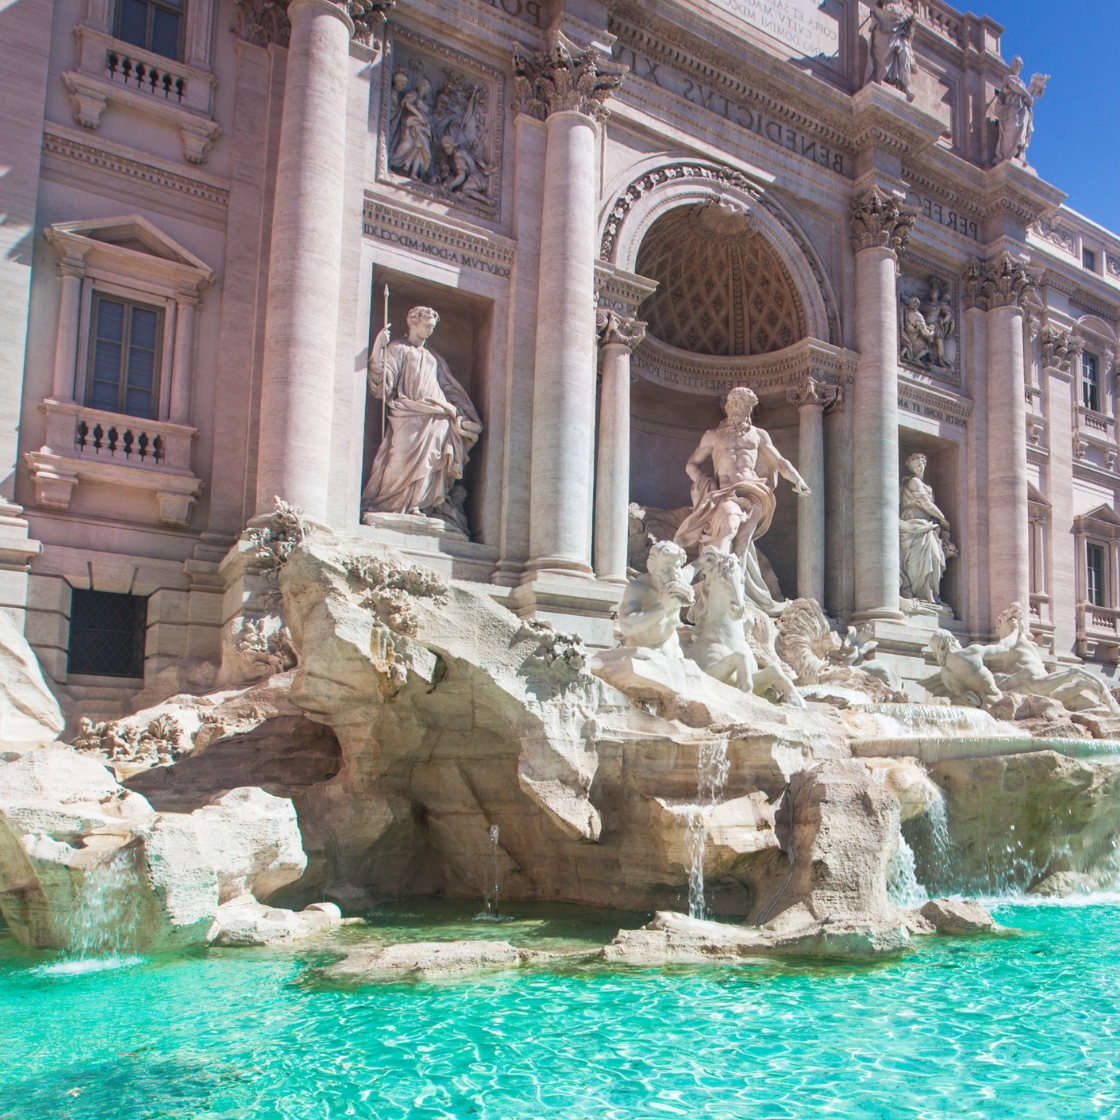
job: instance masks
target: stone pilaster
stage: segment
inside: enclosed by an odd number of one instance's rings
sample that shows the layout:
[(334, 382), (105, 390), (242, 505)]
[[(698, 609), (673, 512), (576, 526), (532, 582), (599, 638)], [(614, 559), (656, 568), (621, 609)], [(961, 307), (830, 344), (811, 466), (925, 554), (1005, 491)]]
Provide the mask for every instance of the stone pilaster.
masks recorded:
[(858, 619), (899, 618), (898, 454), (898, 408), (897, 404), (898, 328), (896, 285), (898, 254), (905, 247), (917, 214), (898, 197), (873, 187), (852, 202), (851, 215), (856, 271), (856, 344), (859, 354), (852, 404), (852, 434), (854, 454), (853, 509), (855, 544), (858, 559), (855, 572), (855, 614)]
[(1050, 598), (1050, 617), (1054, 624), (1054, 648), (1056, 653), (1068, 655), (1074, 648), (1076, 639), (1077, 559), (1068, 518), (1074, 507), (1073, 472), (1073, 446), (1068, 436), (1075, 428), (1075, 368), (1084, 342), (1069, 331), (1048, 322), (1041, 328), (1040, 345), (1046, 423), (1045, 430), (1049, 455), (1046, 468), (1048, 486), (1046, 495), (1051, 504), (1051, 512), (1058, 509), (1066, 520), (1058, 523), (1052, 515), (1039, 528), (1046, 546), (1035, 561), (1049, 562), (1043, 583)]
[(548, 50), (527, 55), (515, 51), (513, 63), (519, 111), (546, 121), (546, 136), (534, 386), (530, 511), (530, 555), (526, 568), (529, 580), (539, 571), (591, 574), (591, 518), (596, 334), (594, 292), (598, 124), (607, 114), (607, 102), (626, 70), (593, 48), (581, 51), (555, 31)]
[(798, 469), (811, 491), (811, 495), (798, 501), (797, 572), (797, 595), (823, 603), (825, 583), (825, 539), (826, 517), (825, 490), (826, 482), (823, 413), (840, 399), (841, 388), (810, 377), (787, 391), (787, 399), (798, 407), (799, 421)]
[(1027, 605), (1030, 591), (1026, 409), (1025, 396), (1022, 298), (1035, 282), (1026, 272), (1025, 262), (1005, 251), (991, 261), (970, 261), (965, 277), (966, 302), (987, 313), (987, 372), (988, 412), (992, 419), (988, 429), (988, 476), (986, 482), (989, 540), (989, 629), (994, 632), (998, 616), (1015, 600)]
[(630, 361), (632, 350), (644, 339), (646, 324), (633, 318), (625, 318), (612, 311), (600, 309), (596, 317), (602, 358), (595, 499), (594, 546), (594, 569), (597, 579), (625, 583), (627, 566), (630, 442)]
[(349, 45), (356, 28), (344, 5), (325, 0), (291, 0), (287, 7), (290, 32), (275, 191), (261, 395), (256, 507), (259, 514), (271, 510), (276, 495), (301, 507), (314, 522), (326, 520), (328, 472), (325, 468), (330, 445), (343, 226), (346, 105)]
[(201, 301), (196, 293), (180, 292), (177, 298), (174, 344), (172, 360), (169, 419), (177, 423), (190, 424), (191, 384), (191, 374), (194, 350), (196, 314)]
[(52, 394), (53, 399), (69, 400), (73, 398), (75, 390), (82, 281), (85, 273), (84, 260), (69, 252), (59, 264), (62, 290), (61, 294), (53, 373)]

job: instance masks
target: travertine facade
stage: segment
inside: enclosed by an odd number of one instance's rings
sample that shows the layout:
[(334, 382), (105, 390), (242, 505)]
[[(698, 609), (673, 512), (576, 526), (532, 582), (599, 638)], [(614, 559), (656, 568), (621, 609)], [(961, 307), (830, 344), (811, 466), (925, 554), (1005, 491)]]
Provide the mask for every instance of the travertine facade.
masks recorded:
[[(0, 604), (20, 625), (62, 697), (96, 715), (122, 712), (141, 679), (73, 671), (72, 592), (91, 589), (146, 598), (143, 680), (175, 667), (177, 687), (199, 687), (290, 656), (267, 581), (267, 553), (245, 529), (279, 497), (337, 533), (377, 538), (449, 576), (483, 584), (509, 609), (610, 647), (636, 540), (672, 539), (692, 504), (686, 463), (735, 386), (758, 396), (757, 421), (806, 486), (799, 498), (783, 483), (756, 564), (773, 600), (817, 599), (837, 625), (857, 624), (911, 687), (937, 670), (928, 638), (940, 626), (965, 646), (999, 640), (997, 621), (1013, 602), (1030, 603), (1029, 625), (1050, 657), (1112, 677), (1120, 651), (1120, 467), (1114, 368), (1120, 329), (1120, 238), (1070, 210), (1026, 162), (1046, 75), (1027, 80), (999, 52), (1001, 27), (935, 0), (783, 0), (280, 0), (184, 0), (171, 40), (127, 30), (113, 0), (20, 0), (0, 8), (3, 92), (0, 254)], [(394, 511), (361, 499), (388, 419), (368, 386), (386, 384), (370, 349), (387, 316), (392, 342), (408, 346), (407, 313), (419, 306), (439, 313), (429, 343), (477, 412), (444, 467), (440, 506)], [(913, 510), (907, 517), (931, 558), (925, 569), (900, 540), (900, 490), (921, 454), (923, 494), (950, 526), (939, 542)]]

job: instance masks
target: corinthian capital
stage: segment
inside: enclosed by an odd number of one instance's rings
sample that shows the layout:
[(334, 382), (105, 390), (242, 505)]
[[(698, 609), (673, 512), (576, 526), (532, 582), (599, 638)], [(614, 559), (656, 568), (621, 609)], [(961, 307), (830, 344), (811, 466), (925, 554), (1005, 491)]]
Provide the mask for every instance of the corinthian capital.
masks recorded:
[(1042, 363), (1044, 368), (1055, 369), (1062, 373), (1069, 373), (1072, 361), (1080, 354), (1084, 344), (1083, 340), (1073, 335), (1068, 331), (1048, 324), (1042, 327), (1040, 338)]
[(850, 214), (853, 230), (851, 242), (853, 250), (857, 253), (865, 249), (876, 247), (891, 249), (897, 256), (905, 247), (916, 219), (917, 209), (906, 205), (902, 199), (873, 186), (868, 192), (853, 200)]
[(600, 345), (617, 344), (625, 345), (631, 350), (638, 346), (644, 338), (647, 326), (646, 322), (622, 316), (612, 310), (600, 309), (596, 311), (596, 323)]
[[(263, 47), (273, 44), (288, 47), (290, 38), (290, 23), (287, 11), (289, 0), (235, 0), (238, 10), (239, 20), (236, 32), (239, 38)], [(375, 32), (386, 20), (389, 11), (395, 6), (396, 0), (331, 0), (348, 14), (354, 25), (353, 39), (370, 46)]]
[(1023, 298), (1030, 289), (1037, 285), (1037, 280), (1027, 273), (1024, 260), (1014, 257), (1006, 250), (990, 261), (980, 261), (974, 258), (967, 265), (964, 278), (965, 305), (986, 310), (1010, 306), (1021, 307)]
[(554, 32), (548, 50), (526, 54), (515, 48), (513, 56), (514, 81), (516, 90), (515, 111), (523, 112), (543, 120), (553, 113), (563, 111), (576, 111), (601, 122), (610, 113), (606, 104), (620, 84), (629, 67), (616, 63), (595, 48), (580, 50), (559, 32)]
[(826, 409), (840, 401), (842, 391), (840, 386), (817, 380), (811, 377), (807, 377), (796, 385), (786, 390), (786, 397), (789, 402), (799, 407), (818, 407)]

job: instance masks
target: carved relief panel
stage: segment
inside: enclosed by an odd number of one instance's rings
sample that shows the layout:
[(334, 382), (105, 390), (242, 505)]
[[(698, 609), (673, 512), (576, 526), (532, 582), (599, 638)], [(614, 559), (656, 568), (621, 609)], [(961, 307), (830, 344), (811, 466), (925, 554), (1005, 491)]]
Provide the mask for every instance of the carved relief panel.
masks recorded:
[(899, 357), (902, 366), (956, 385), (960, 385), (960, 331), (959, 284), (956, 277), (919, 258), (907, 254), (903, 259), (898, 283)]
[(397, 27), (389, 33), (383, 75), (382, 104), (379, 132), (377, 179), (495, 220), (500, 214), (500, 175), (503, 126), (504, 74), (463, 54)]

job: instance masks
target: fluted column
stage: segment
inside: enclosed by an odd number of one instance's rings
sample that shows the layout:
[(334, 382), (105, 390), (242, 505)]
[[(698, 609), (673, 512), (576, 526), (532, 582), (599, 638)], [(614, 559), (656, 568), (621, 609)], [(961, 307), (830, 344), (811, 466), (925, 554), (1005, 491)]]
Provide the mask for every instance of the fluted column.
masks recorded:
[(797, 502), (797, 596), (823, 603), (825, 580), (825, 466), (823, 416), (826, 408), (838, 401), (841, 387), (816, 380), (810, 376), (798, 385), (787, 390), (787, 399), (798, 407), (799, 421), (798, 469), (812, 493)]
[(554, 31), (549, 49), (527, 56), (515, 51), (513, 62), (519, 109), (546, 121), (546, 137), (535, 359), (530, 497), (530, 554), (527, 571), (549, 570), (591, 574), (591, 519), (596, 333), (594, 301), (594, 276), (597, 187), (596, 160), (599, 124), (606, 116), (606, 102), (626, 71), (596, 50), (579, 51), (560, 33)]
[(857, 559), (855, 574), (855, 610), (857, 618), (899, 618), (898, 420), (897, 393), (898, 354), (898, 323), (896, 284), (898, 254), (906, 245), (916, 214), (898, 198), (874, 187), (852, 202), (851, 216), (856, 270), (855, 299), (857, 347), (859, 354), (852, 404), (854, 481), (853, 521)]
[(84, 275), (84, 261), (67, 255), (59, 265), (62, 286), (53, 373), (52, 394), (53, 399), (68, 400), (74, 397), (79, 329), (82, 279)]
[(355, 27), (344, 6), (327, 0), (292, 0), (286, 11), (291, 24), (275, 191), (261, 395), (256, 510), (261, 514), (272, 508), (274, 495), (298, 506), (313, 520), (326, 520), (328, 480), (327, 456), (330, 445), (344, 209), (345, 130), (349, 43)]
[(1027, 609), (1030, 595), (1027, 447), (1022, 298), (1035, 281), (1025, 272), (1025, 263), (1005, 251), (989, 262), (970, 261), (965, 278), (966, 302), (987, 311), (987, 380), (989, 424), (988, 431), (988, 476), (986, 482), (989, 536), (989, 627), (993, 632), (1000, 613), (1017, 600)]
[(191, 373), (193, 361), (196, 310), (200, 301), (195, 293), (180, 293), (177, 298), (175, 336), (172, 362), (169, 419), (175, 423), (190, 424)]
[(602, 362), (595, 489), (594, 549), (594, 572), (598, 579), (625, 583), (627, 564), (630, 448), (630, 360), (632, 350), (644, 339), (646, 324), (633, 318), (625, 318), (612, 311), (600, 311), (597, 315)]

